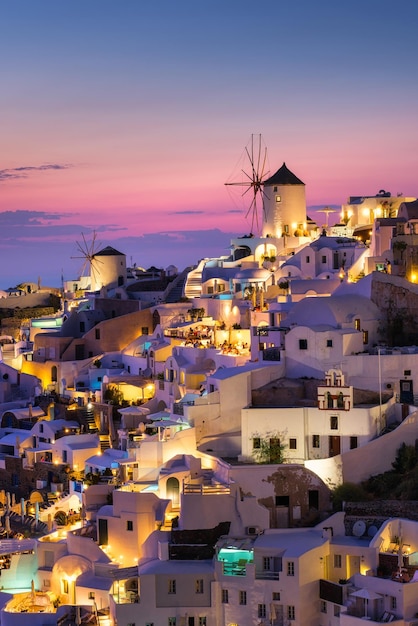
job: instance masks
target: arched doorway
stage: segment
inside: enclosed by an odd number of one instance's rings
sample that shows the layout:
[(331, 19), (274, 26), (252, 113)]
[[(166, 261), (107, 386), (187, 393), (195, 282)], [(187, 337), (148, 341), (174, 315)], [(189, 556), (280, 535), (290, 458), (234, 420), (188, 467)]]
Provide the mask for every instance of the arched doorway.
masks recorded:
[(166, 494), (167, 498), (171, 499), (173, 508), (179, 508), (179, 494), (180, 490), (179, 485), (179, 481), (176, 477), (171, 477), (167, 480), (166, 487)]

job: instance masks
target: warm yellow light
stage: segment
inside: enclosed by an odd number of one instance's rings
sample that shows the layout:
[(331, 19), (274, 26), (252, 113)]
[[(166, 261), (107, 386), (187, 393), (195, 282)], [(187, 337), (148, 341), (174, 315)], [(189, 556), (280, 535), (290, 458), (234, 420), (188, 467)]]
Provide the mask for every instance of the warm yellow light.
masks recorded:
[(370, 213), (369, 209), (363, 209), (363, 216), (367, 217), (371, 214)]
[(353, 211), (351, 210), (350, 209), (347, 213), (348, 218), (351, 218), (353, 215)]
[(412, 282), (416, 282), (417, 278), (417, 276), (414, 272), (412, 275), (411, 273), (411, 280)]

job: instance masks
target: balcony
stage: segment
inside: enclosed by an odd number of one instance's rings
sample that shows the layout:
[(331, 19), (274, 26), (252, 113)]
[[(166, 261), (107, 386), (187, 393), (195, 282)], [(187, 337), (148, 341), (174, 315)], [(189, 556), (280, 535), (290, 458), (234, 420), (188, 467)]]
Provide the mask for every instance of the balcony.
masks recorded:
[(255, 578), (259, 580), (279, 580), (280, 576), (280, 571), (272, 570), (256, 570), (255, 573)]
[(395, 615), (389, 612), (383, 612), (375, 618), (363, 615), (361, 616), (348, 613), (340, 613), (340, 626), (364, 626), (365, 623), (382, 625), (390, 623), (393, 626), (418, 626), (418, 620), (406, 621), (402, 619), (397, 619)]

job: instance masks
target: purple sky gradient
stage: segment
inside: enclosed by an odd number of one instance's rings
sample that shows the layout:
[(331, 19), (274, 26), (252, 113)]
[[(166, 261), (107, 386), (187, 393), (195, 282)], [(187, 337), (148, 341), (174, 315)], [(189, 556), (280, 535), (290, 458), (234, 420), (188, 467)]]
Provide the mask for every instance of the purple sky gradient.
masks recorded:
[(78, 273), (72, 256), (81, 233), (97, 229), (104, 244), (112, 244), (140, 265), (189, 265), (205, 254), (220, 255), (229, 236), (248, 232), (244, 203), (234, 202), (225, 186), (251, 134), (261, 133), (268, 147), (270, 174), (284, 162), (306, 185), (308, 207), (340, 206), (349, 195), (371, 195), (381, 189), (416, 197), (418, 188), (418, 82), (416, 78), (418, 3), (407, 0), (352, 0), (348, 2), (297, 0), (292, 3), (278, 1), (216, 0), (209, 2), (158, 0), (152, 3), (135, 0), (74, 0), (70, 2), (15, 0), (3, 11), (0, 27), (0, 52), (3, 59), (0, 176), (0, 287), (42, 276), (42, 282), (57, 284), (63, 267), (66, 279)]

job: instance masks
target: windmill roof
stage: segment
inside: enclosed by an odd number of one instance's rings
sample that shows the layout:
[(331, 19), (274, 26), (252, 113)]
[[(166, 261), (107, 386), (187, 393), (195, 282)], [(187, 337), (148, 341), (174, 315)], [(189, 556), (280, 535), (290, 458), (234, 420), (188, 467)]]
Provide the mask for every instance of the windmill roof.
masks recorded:
[(283, 161), (283, 165), (278, 169), (276, 173), (271, 176), (271, 177), (264, 181), (264, 185), (304, 185), (303, 181), (302, 181), (294, 174), (289, 170)]
[(112, 247), (108, 246), (94, 254), (94, 256), (125, 256), (124, 254), (118, 251)]

